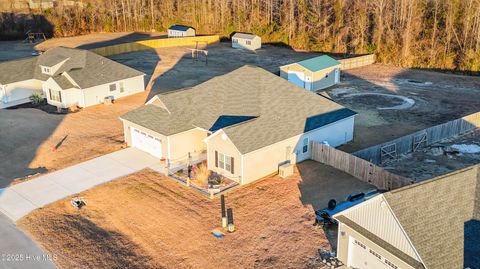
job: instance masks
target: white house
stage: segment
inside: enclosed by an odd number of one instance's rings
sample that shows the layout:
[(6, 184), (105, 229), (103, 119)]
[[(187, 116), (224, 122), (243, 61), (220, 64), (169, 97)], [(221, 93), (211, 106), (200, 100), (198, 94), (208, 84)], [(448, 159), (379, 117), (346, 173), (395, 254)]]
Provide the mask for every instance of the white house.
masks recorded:
[(260, 49), (261, 47), (261, 39), (259, 36), (251, 34), (245, 33), (235, 33), (232, 37), (232, 48), (235, 48), (253, 50)]
[(194, 28), (188, 26), (178, 25), (173, 25), (168, 28), (168, 37), (192, 37), (196, 35), (195, 30)]
[(205, 158), (209, 170), (242, 184), (246, 184), (276, 172), (285, 164), (294, 164), (311, 157), (310, 141), (327, 141), (332, 146), (338, 146), (353, 140), (354, 118), (356, 113), (328, 99), (303, 89), (286, 81), (272, 73), (258, 67), (244, 66), (227, 74), (217, 77), (191, 88), (158, 95), (154, 97), (145, 105), (122, 116), (125, 138), (128, 145), (145, 151), (175, 166), (185, 164), (198, 158)]
[(86, 107), (103, 103), (106, 97), (115, 99), (136, 93), (144, 91), (144, 73), (88, 51), (61, 47), (57, 47), (49, 50), (38, 57), (0, 63), (0, 95), (1, 103), (0, 108), (7, 107), (30, 102), (29, 97), (34, 94), (43, 95), (49, 104), (62, 108), (68, 108), (73, 106)]
[(286, 65), (280, 67), (280, 76), (285, 79), (299, 86), (311, 91), (315, 91), (327, 88), (340, 82), (340, 69), (341, 63), (338, 61), (326, 55), (322, 55), (317, 57)]

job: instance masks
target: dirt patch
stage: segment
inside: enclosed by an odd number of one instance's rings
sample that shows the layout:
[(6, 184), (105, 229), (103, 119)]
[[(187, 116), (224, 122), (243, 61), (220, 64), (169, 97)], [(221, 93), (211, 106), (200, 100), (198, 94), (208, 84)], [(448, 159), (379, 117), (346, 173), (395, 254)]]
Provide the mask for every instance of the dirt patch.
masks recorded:
[(480, 130), (476, 130), (460, 136), (444, 140), (427, 147), (416, 152), (401, 156), (398, 160), (386, 164), (386, 168), (392, 172), (403, 176), (421, 181), (429, 179), (438, 176), (473, 165), (480, 163)]
[[(352, 152), (378, 144), (433, 126), (453, 120), (472, 113), (478, 112), (480, 107), (480, 99), (477, 98), (480, 93), (480, 77), (463, 76), (412, 69), (407, 69), (385, 65), (376, 64), (342, 72), (342, 79), (340, 84), (327, 90), (328, 95), (335, 101), (359, 113), (356, 119), (355, 126), (354, 141), (340, 148), (348, 152)], [(413, 100), (415, 104), (405, 99), (401, 110), (394, 106), (400, 105), (400, 100), (384, 98), (379, 96), (375, 97), (367, 95), (360, 98), (357, 94), (372, 94), (376, 94), (397, 96)], [(396, 109), (377, 109), (392, 106)], [(349, 98), (343, 98), (352, 94), (357, 96)]]
[(311, 205), (303, 203), (300, 198), (302, 193), (299, 187), (302, 178), (297, 174), (287, 179), (272, 177), (241, 188), (226, 195), (227, 206), (233, 208), (234, 218), (237, 231), (233, 234), (227, 234), (222, 240), (214, 237), (209, 233), (220, 225), (220, 206), (218, 198), (211, 200), (154, 172), (146, 170), (82, 193), (88, 205), (80, 210), (72, 209), (69, 198), (35, 211), (19, 221), (18, 225), (32, 236), (44, 249), (56, 254), (60, 258), (55, 262), (61, 268), (244, 268), (322, 268), (318, 261), (318, 248), (329, 248), (328, 242), (322, 230), (313, 226), (315, 215)]
[(399, 110), (411, 108), (416, 102), (411, 98), (406, 97), (397, 95), (376, 93), (352, 93), (341, 96), (341, 98), (345, 98), (354, 99), (350, 102), (360, 103), (364, 105), (364, 107), (372, 107), (378, 110)]

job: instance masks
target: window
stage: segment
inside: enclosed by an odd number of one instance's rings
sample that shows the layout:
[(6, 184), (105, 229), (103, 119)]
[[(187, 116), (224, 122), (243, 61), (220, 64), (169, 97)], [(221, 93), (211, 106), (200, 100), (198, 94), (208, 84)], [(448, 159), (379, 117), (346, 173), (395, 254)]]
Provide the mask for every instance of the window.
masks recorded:
[(117, 89), (116, 84), (111, 84), (109, 85), (110, 91), (111, 92), (116, 91), (116, 87)]
[(234, 173), (233, 168), (233, 158), (222, 153), (217, 153), (218, 155), (218, 167), (229, 172), (233, 174)]
[(56, 91), (56, 90), (49, 89), (50, 100), (57, 101), (55, 102), (60, 102), (60, 103), (62, 102), (62, 98), (61, 93), (60, 91)]
[(123, 93), (125, 89), (124, 86), (124, 82), (120, 82), (120, 93)]
[(238, 43), (238, 39), (234, 38), (233, 40), (232, 38), (233, 43)]
[(356, 240), (354, 240), (354, 243), (358, 245), (364, 249), (366, 249), (366, 246), (362, 243)]
[(303, 141), (303, 145), (302, 152), (305, 153), (308, 151), (308, 146), (309, 140), (308, 138), (304, 138)]
[(246, 43), (246, 45), (251, 45), (251, 41), (249, 40), (247, 40)]
[(397, 266), (391, 262), (389, 260), (385, 259), (385, 263), (394, 269), (398, 269), (398, 266)]
[(382, 260), (382, 258), (379, 254), (374, 251), (375, 250), (370, 249), (369, 252), (379, 259)]
[(50, 75), (51, 73), (51, 69), (47, 67), (42, 67), (42, 72), (43, 74), (47, 74)]

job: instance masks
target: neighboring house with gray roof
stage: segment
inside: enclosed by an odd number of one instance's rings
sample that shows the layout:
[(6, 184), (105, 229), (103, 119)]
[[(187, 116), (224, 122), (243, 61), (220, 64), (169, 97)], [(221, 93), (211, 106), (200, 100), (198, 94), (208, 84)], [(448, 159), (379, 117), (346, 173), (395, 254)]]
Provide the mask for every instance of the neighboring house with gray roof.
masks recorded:
[(258, 36), (253, 34), (237, 32), (232, 37), (232, 48), (244, 49), (253, 50), (251, 51), (256, 50), (261, 48), (261, 38)]
[(480, 169), (477, 165), (426, 181), (382, 194), (334, 216), (339, 222), (337, 252), (337, 257), (346, 265), (353, 268), (395, 269), (399, 268), (406, 269), (410, 268), (445, 269), (480, 268)]
[(202, 152), (207, 160), (209, 169), (236, 181), (241, 184), (245, 184), (278, 171), (280, 165), (287, 163), (296, 163), (310, 158), (310, 141), (326, 141), (334, 147), (352, 141), (353, 135), (354, 117), (356, 113), (322, 96), (306, 91), (259, 67), (245, 66), (226, 74), (215, 78), (191, 88), (160, 94), (153, 98), (145, 105), (122, 116), (126, 142), (131, 146), (139, 148), (167, 161), (171, 164), (185, 164), (189, 156), (199, 156)]
[(292, 83), (311, 91), (316, 91), (330, 87), (340, 82), (340, 71), (341, 63), (332, 57), (324, 55), (285, 65), (280, 67), (280, 76)]
[(58, 47), (49, 50), (37, 57), (5, 62), (0, 63), (0, 97), (2, 101), (0, 107), (7, 107), (29, 102), (29, 97), (33, 94), (43, 95), (51, 105), (63, 108), (75, 106), (86, 107), (102, 103), (106, 97), (119, 98), (144, 91), (144, 73), (101, 56), (89, 51), (62, 47)]

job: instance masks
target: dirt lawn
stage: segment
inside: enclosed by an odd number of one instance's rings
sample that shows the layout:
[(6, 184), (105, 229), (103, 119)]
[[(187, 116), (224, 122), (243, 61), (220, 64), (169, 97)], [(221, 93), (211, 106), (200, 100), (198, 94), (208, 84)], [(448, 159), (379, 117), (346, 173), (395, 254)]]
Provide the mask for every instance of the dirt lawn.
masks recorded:
[(462, 135), (440, 141), (423, 149), (402, 156), (397, 160), (386, 163), (384, 166), (393, 173), (421, 181), (429, 179), (480, 163), (480, 128)]
[[(342, 79), (340, 84), (327, 90), (328, 95), (335, 101), (359, 113), (356, 118), (354, 139), (352, 143), (340, 149), (351, 152), (388, 141), (416, 131), (462, 117), (466, 115), (480, 111), (480, 77), (471, 77), (395, 67), (378, 64), (372, 65), (342, 72)], [(371, 95), (373, 93), (388, 94), (408, 98), (414, 102), (413, 106), (394, 109), (383, 109), (405, 104), (400, 98), (391, 98), (387, 96)]]
[[(75, 210), (66, 199), (37, 210), (19, 221), (18, 225), (40, 244), (47, 252), (58, 255), (57, 265), (61, 268), (323, 268), (318, 259), (318, 249), (329, 249), (329, 244), (322, 229), (314, 226), (314, 211), (310, 202), (320, 197), (314, 194), (315, 189), (324, 194), (321, 200), (344, 194), (335, 192), (340, 189), (344, 192), (370, 187), (366, 184), (356, 180), (341, 172), (311, 161), (299, 164), (299, 172), (286, 180), (276, 176), (246, 186), (226, 194), (226, 204), (233, 209), (236, 232), (221, 239), (215, 238), (209, 233), (220, 225), (220, 198), (211, 200), (174, 181), (149, 170), (145, 170), (106, 184), (80, 194), (87, 201), (87, 206), (80, 210)], [(337, 187), (333, 182), (339, 182)]]

